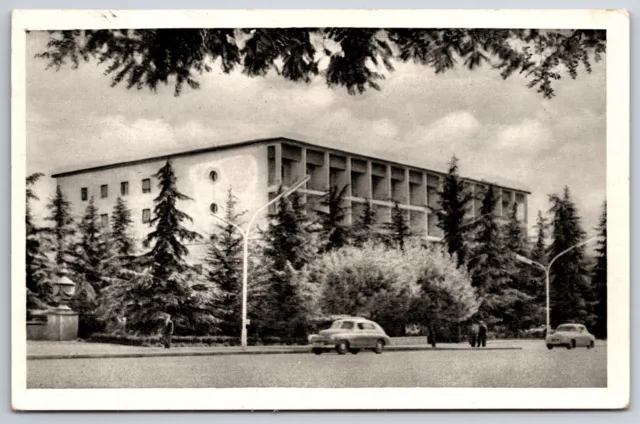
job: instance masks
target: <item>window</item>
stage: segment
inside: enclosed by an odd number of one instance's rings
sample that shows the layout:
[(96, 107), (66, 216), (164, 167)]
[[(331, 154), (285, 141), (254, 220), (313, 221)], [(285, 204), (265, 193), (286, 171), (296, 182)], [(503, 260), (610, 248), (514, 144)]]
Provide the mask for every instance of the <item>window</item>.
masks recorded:
[(209, 175), (209, 178), (212, 180), (210, 181), (216, 182), (218, 178), (218, 173), (215, 171), (211, 171)]
[(143, 179), (142, 182), (142, 192), (145, 193), (150, 193), (151, 191), (150, 179)]
[(218, 208), (217, 204), (213, 203), (210, 206), (210, 211), (214, 214), (216, 214), (218, 210)]
[(107, 227), (109, 224), (108, 214), (101, 214), (100, 219), (101, 217), (101, 223), (103, 227)]
[(375, 328), (372, 324), (364, 322), (365, 323), (358, 323), (358, 329), (363, 330), (375, 330)]
[(126, 182), (121, 182), (121, 195), (124, 196), (128, 195), (129, 193), (129, 186), (128, 182), (124, 181)]
[(107, 198), (108, 196), (108, 185), (101, 185), (101, 198)]
[(354, 327), (354, 323), (350, 321), (344, 321), (341, 326), (340, 328), (343, 329), (353, 329)]
[(142, 222), (145, 223), (150, 223), (151, 220), (150, 215), (150, 209), (143, 209), (142, 214)]
[(81, 199), (82, 201), (86, 201), (88, 198), (88, 189), (86, 187), (82, 187), (84, 188), (81, 188)]

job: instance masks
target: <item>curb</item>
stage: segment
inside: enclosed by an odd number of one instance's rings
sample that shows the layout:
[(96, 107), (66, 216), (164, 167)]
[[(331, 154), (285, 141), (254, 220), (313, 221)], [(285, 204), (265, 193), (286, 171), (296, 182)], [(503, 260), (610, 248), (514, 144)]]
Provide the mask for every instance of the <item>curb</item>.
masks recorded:
[[(254, 355), (295, 354), (311, 353), (311, 347), (290, 347), (292, 348), (265, 350), (247, 350), (209, 351), (147, 352), (116, 353), (62, 354), (37, 354), (27, 355), (27, 360), (49, 360), (72, 359), (95, 359), (161, 357), (179, 357), (202, 356)], [(500, 350), (522, 350), (522, 347), (504, 347), (466, 348), (444, 347), (438, 348), (419, 346), (388, 346), (384, 352), (421, 351), (439, 351)]]

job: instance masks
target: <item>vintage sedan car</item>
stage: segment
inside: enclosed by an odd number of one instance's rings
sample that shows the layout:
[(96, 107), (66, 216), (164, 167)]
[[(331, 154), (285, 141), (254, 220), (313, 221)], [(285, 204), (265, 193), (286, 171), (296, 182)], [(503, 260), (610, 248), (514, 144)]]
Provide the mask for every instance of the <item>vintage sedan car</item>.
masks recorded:
[(570, 323), (559, 325), (554, 332), (546, 336), (546, 347), (551, 350), (556, 346), (562, 346), (568, 349), (579, 347), (593, 348), (595, 345), (595, 337), (591, 334), (589, 332), (584, 325)]
[(356, 354), (363, 349), (371, 349), (380, 354), (383, 350), (385, 346), (389, 345), (390, 339), (382, 328), (376, 323), (365, 318), (353, 317), (343, 318), (334, 321), (330, 328), (319, 332), (318, 334), (309, 336), (309, 343), (311, 344), (313, 352), (318, 355), (325, 351), (336, 350), (338, 354), (344, 354), (348, 352)]

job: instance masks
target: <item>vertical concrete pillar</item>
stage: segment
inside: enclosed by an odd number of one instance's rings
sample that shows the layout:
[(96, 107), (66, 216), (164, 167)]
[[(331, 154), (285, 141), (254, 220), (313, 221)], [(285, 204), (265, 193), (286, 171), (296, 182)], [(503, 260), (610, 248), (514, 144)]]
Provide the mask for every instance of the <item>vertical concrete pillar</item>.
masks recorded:
[(275, 177), (274, 179), (276, 187), (279, 187), (282, 183), (282, 146), (280, 142), (275, 145)]

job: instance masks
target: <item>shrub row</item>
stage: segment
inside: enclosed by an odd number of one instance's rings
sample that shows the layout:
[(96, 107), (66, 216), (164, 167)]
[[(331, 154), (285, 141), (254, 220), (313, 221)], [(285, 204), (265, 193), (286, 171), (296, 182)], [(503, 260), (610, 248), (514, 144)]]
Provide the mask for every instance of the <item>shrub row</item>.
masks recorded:
[[(88, 342), (105, 343), (135, 346), (158, 346), (162, 344), (162, 340), (161, 336), (143, 336), (127, 334), (107, 333), (93, 333), (87, 340)], [(172, 344), (176, 346), (240, 346), (240, 338), (227, 336), (186, 336), (174, 335), (172, 338)], [(248, 344), (256, 346), (267, 345), (292, 345), (307, 344), (307, 339), (285, 339), (277, 337), (248, 338)]]

